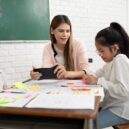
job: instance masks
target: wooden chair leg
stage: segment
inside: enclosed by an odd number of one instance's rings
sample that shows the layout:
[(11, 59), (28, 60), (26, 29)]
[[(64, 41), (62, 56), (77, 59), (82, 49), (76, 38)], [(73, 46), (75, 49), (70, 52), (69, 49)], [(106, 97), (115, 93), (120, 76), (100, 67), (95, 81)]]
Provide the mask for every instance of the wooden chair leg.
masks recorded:
[(129, 123), (125, 124), (124, 124), (113, 126), (114, 129), (129, 129)]

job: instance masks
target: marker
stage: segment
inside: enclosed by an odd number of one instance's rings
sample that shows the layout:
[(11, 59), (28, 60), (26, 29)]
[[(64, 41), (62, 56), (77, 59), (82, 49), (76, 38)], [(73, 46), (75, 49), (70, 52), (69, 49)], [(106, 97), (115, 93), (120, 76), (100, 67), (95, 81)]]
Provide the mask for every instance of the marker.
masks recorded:
[(24, 83), (31, 81), (33, 79), (28, 79), (24, 81), (21, 82)]
[(69, 85), (61, 85), (61, 87), (79, 87), (81, 86)]
[(79, 88), (80, 86), (80, 88), (85, 86), (81, 86), (69, 85), (61, 85), (61, 87), (69, 87), (74, 88), (72, 87)]

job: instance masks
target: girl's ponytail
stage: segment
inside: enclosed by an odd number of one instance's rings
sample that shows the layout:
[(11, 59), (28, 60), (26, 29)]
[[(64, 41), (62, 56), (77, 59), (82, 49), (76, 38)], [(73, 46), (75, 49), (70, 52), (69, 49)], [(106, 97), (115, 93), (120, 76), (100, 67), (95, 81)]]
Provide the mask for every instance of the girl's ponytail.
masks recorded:
[(125, 54), (129, 59), (129, 39), (128, 35), (124, 29), (121, 25), (115, 22), (112, 22), (110, 25), (110, 27), (117, 31), (121, 36), (121, 42), (119, 42), (121, 53)]

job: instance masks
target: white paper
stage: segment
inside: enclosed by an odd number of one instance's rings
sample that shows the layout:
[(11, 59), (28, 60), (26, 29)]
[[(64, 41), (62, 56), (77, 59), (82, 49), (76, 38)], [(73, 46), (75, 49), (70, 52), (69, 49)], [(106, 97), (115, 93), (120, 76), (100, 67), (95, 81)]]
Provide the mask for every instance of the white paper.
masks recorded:
[(27, 94), (22, 93), (24, 94), (20, 93), (22, 94), (18, 93), (20, 94), (16, 93), (0, 93), (0, 107), (22, 107), (26, 104), (37, 95), (35, 94), (31, 94), (25, 93)]
[(94, 109), (95, 101), (95, 96), (91, 95), (79, 95), (67, 94), (69, 95), (65, 94), (58, 94), (60, 95), (54, 94), (41, 94), (38, 96), (28, 104), (27, 103), (26, 107), (31, 108), (45, 108), (60, 109)]
[(26, 83), (29, 84), (35, 84), (42, 85), (47, 84), (51, 84), (59, 82), (61, 80), (53, 79), (45, 79), (41, 80), (33, 80), (29, 82)]

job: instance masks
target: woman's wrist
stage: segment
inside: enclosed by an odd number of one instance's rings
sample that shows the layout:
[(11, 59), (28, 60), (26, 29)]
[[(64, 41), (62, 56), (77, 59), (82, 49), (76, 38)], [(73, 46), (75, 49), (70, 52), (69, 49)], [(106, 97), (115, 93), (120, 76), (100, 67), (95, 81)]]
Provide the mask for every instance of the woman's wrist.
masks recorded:
[(64, 78), (69, 79), (83, 78), (81, 77), (86, 74), (85, 73), (84, 71), (83, 71), (66, 71)]
[(71, 71), (66, 71), (64, 77), (66, 79), (70, 78), (71, 76)]

